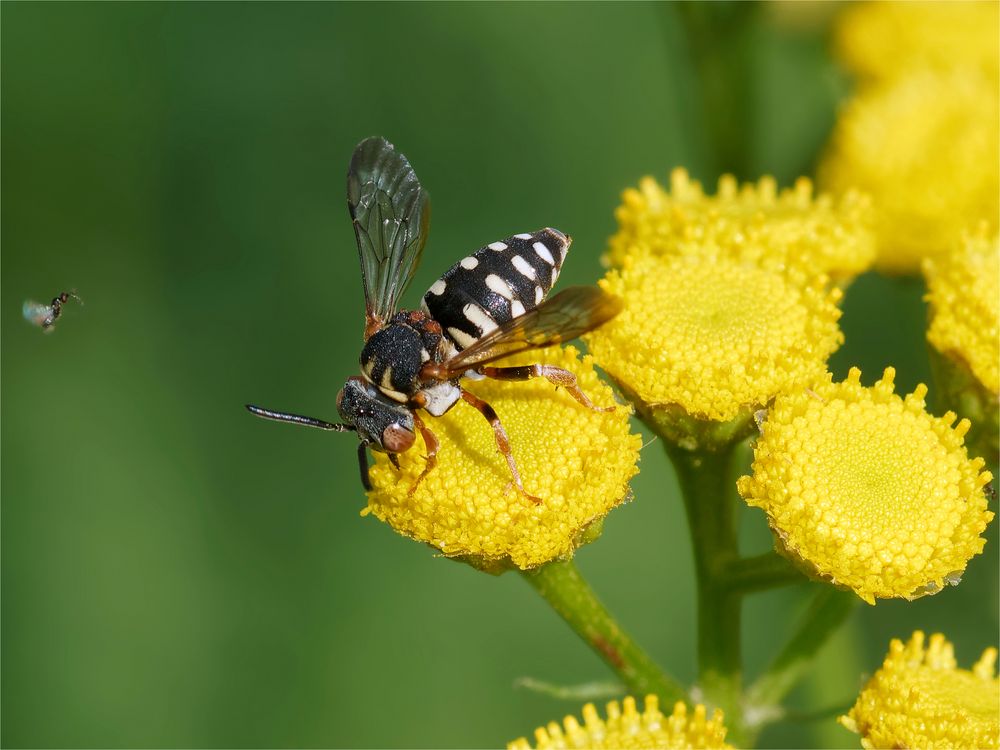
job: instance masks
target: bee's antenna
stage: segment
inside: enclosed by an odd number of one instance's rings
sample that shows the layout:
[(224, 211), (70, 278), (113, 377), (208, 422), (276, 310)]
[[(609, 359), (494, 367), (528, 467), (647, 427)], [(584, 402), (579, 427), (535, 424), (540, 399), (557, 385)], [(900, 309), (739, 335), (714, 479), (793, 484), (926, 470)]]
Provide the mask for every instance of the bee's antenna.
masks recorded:
[(273, 411), (246, 403), (245, 408), (251, 413), (259, 417), (275, 421), (297, 424), (335, 432), (357, 431), (353, 425), (331, 423), (315, 418), (287, 413)]

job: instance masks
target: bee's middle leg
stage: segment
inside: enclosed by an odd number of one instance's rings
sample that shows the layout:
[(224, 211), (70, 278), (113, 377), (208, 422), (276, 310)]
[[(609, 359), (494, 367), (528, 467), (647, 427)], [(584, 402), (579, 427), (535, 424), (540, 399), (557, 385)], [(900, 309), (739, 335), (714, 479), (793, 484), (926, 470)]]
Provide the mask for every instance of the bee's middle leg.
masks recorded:
[(526, 492), (511, 450), (508, 436), (496, 412), (488, 403), (469, 392), (462, 389), (462, 399), (474, 407), (487, 419), (494, 430), (495, 437), (498, 448), (505, 458), (516, 486), (522, 495), (534, 503), (539, 504), (543, 503), (541, 499)]

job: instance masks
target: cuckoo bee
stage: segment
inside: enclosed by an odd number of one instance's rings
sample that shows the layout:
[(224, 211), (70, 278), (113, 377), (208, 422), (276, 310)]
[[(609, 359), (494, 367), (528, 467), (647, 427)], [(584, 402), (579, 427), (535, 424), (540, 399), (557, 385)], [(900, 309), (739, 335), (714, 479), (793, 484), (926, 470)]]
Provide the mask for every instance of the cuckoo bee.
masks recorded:
[(347, 175), (347, 200), (359, 252), (366, 309), (365, 342), (360, 355), (361, 375), (350, 377), (336, 398), (342, 424), (246, 405), (258, 417), (333, 431), (355, 431), (359, 437), (358, 455), (363, 487), (370, 489), (367, 449), (385, 452), (398, 470), (397, 454), (412, 448), (419, 430), (427, 450), (425, 466), (411, 493), (435, 466), (439, 442), (418, 411), (439, 417), (461, 400), (477, 409), (491, 425), (499, 451), (505, 456), (515, 487), (529, 500), (542, 502), (525, 491), (504, 427), (493, 407), (462, 387), (462, 379), (525, 380), (540, 376), (566, 389), (583, 407), (600, 411), (583, 392), (571, 372), (550, 365), (492, 366), (496, 361), (516, 353), (548, 346), (576, 337), (599, 326), (620, 312), (620, 300), (594, 287), (572, 287), (546, 299), (559, 274), (572, 239), (553, 228), (518, 234), (486, 245), (452, 266), (425, 293), (420, 310), (398, 310), (398, 303), (418, 264), (428, 235), (430, 202), (407, 159), (382, 137), (370, 137), (355, 147)]

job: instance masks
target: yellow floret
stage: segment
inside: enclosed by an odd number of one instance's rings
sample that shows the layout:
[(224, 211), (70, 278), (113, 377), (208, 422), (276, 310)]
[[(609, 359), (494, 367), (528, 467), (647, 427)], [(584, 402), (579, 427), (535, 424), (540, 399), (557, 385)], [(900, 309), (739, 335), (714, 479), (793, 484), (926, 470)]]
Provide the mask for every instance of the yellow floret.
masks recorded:
[(757, 183), (739, 185), (731, 175), (721, 177), (716, 196), (706, 196), (698, 182), (691, 180), (685, 170), (678, 168), (671, 173), (670, 191), (666, 191), (650, 176), (640, 181), (639, 188), (624, 191), (622, 205), (615, 211), (620, 231), (610, 239), (609, 263), (621, 267), (627, 257), (641, 253), (689, 255), (721, 254), (738, 261), (755, 263), (763, 268), (782, 270), (789, 266), (798, 267), (810, 275), (826, 274), (836, 281), (847, 280), (869, 268), (874, 258), (874, 239), (871, 229), (872, 213), (869, 199), (850, 190), (837, 202), (828, 195), (814, 195), (811, 181), (801, 177), (793, 188), (779, 191), (774, 179), (766, 176)]
[[(583, 725), (573, 716), (566, 716), (561, 727), (556, 721), (535, 731), (535, 749), (540, 750), (555, 750), (563, 748), (575, 748), (579, 750), (629, 750), (643, 748), (651, 750), (712, 750), (732, 747), (724, 742), (726, 732), (721, 711), (716, 711), (711, 719), (707, 718), (705, 706), (698, 704), (690, 716), (684, 703), (676, 702), (672, 715), (666, 716), (660, 711), (658, 698), (654, 694), (645, 698), (645, 709), (640, 713), (633, 697), (626, 697), (620, 706), (617, 700), (607, 703), (607, 719), (602, 719), (594, 705), (589, 703), (583, 707)], [(508, 750), (531, 750), (532, 746), (526, 738), (520, 738), (508, 744)]]
[(944, 73), (922, 70), (900, 79), (864, 87), (841, 113), (820, 171), (821, 184), (835, 192), (859, 188), (872, 196), (876, 209), (877, 267), (892, 273), (918, 272), (922, 259), (945, 252), (963, 229), (984, 219), (995, 232), (1000, 204), (1000, 109), (997, 82), (975, 71), (963, 70)]
[(766, 405), (778, 392), (800, 388), (825, 372), (825, 361), (843, 340), (837, 323), (840, 313), (835, 304), (840, 297), (839, 289), (827, 290), (824, 279), (818, 277), (810, 284), (793, 283), (784, 275), (727, 258), (704, 258), (693, 255), (665, 256), (645, 255), (627, 257), (623, 269), (610, 271), (600, 286), (624, 300), (624, 310), (618, 317), (585, 338), (596, 360), (622, 387), (645, 413), (678, 408), (701, 420), (728, 421)]
[[(627, 497), (629, 480), (635, 474), (641, 437), (630, 432), (628, 408), (620, 405), (610, 413), (589, 410), (542, 378), (524, 382), (479, 381), (463, 383), (466, 388), (492, 405), (505, 427), (526, 491), (544, 502), (534, 505), (513, 487), (507, 463), (497, 449), (493, 429), (477, 410), (461, 402), (440, 418), (426, 418), (426, 423), (441, 442), (437, 464), (411, 496), (410, 490), (425, 466), (423, 441), (398, 456), (401, 468), (397, 473), (384, 454), (377, 453), (367, 511), (390, 524), (399, 533), (430, 544), (446, 556), (468, 558), (481, 566), (513, 564), (524, 570), (572, 553), (591, 526)], [(616, 405), (611, 389), (598, 378), (589, 356), (581, 359), (574, 347), (553, 348), (506, 359), (503, 364), (548, 363), (574, 372), (582, 389), (599, 407)]]
[(953, 427), (954, 413), (938, 419), (925, 411), (923, 384), (904, 399), (893, 393), (894, 371), (889, 367), (880, 381), (868, 389), (860, 384), (860, 371), (854, 368), (844, 383), (832, 383), (829, 376), (818, 385), (779, 396), (768, 413), (754, 451), (753, 475), (740, 478), (737, 488), (749, 505), (765, 509), (780, 549), (816, 575), (851, 590), (872, 605), (876, 598), (902, 597), (910, 599), (939, 591), (946, 583), (957, 583), (969, 560), (984, 549), (980, 535), (994, 515), (988, 511), (984, 488), (992, 478), (981, 458), (969, 460), (962, 442), (970, 422), (963, 420)]
[(1000, 391), (1000, 236), (986, 236), (985, 230), (975, 234), (967, 235), (961, 245), (952, 252), (924, 262), (924, 272), (928, 286), (927, 300), (931, 308), (931, 321), (927, 334), (928, 339), (938, 351), (966, 365), (989, 392), (996, 396)]
[(837, 54), (852, 71), (863, 76), (878, 78), (892, 78), (921, 67), (929, 67), (942, 70), (958, 67), (972, 67), (996, 79), (1000, 57), (1000, 5), (994, 0), (983, 2), (936, 2), (871, 2), (854, 4), (842, 16), (835, 31)]
[(995, 673), (997, 649), (988, 647), (971, 671), (957, 668), (952, 645), (940, 634), (932, 635), (925, 650), (923, 632), (916, 631), (906, 645), (894, 638), (882, 666), (865, 686), (853, 708), (838, 720), (848, 729), (861, 735), (863, 748), (940, 748), (978, 750), (996, 749), (1000, 740), (1000, 684)]

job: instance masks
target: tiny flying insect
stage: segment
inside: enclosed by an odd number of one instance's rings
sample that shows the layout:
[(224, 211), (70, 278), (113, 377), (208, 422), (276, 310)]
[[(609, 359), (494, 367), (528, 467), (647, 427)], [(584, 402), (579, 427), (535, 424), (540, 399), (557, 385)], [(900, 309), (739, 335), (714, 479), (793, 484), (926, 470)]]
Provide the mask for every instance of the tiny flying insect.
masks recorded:
[(396, 306), (418, 266), (428, 233), (430, 202), (407, 159), (382, 137), (370, 137), (355, 147), (347, 175), (347, 196), (359, 253), (366, 306), (365, 342), (360, 356), (361, 374), (349, 378), (335, 400), (343, 424), (246, 405), (250, 412), (263, 418), (340, 432), (355, 431), (359, 437), (358, 455), (363, 487), (371, 490), (367, 449), (385, 452), (398, 470), (397, 454), (410, 449), (419, 429), (427, 451), (425, 467), (410, 491), (411, 495), (435, 465), (439, 442), (417, 411), (421, 409), (438, 418), (462, 400), (477, 409), (493, 428), (498, 449), (506, 459), (513, 482), (522, 495), (536, 503), (542, 500), (526, 493), (504, 428), (493, 407), (462, 387), (461, 379), (525, 380), (540, 376), (565, 389), (584, 407), (598, 411), (611, 411), (594, 406), (570, 371), (544, 364), (498, 367), (490, 363), (520, 352), (546, 347), (576, 337), (605, 323), (621, 310), (621, 300), (594, 287), (571, 287), (546, 300), (564, 261), (572, 238), (552, 228), (517, 235), (486, 245), (452, 266), (424, 295), (420, 311), (398, 310)]
[(74, 291), (64, 291), (58, 295), (48, 304), (44, 304), (27, 299), (23, 304), (22, 313), (25, 319), (30, 323), (41, 328), (44, 332), (49, 333), (53, 331), (55, 322), (60, 318), (64, 304), (72, 298), (82, 305), (83, 302)]

